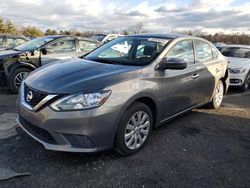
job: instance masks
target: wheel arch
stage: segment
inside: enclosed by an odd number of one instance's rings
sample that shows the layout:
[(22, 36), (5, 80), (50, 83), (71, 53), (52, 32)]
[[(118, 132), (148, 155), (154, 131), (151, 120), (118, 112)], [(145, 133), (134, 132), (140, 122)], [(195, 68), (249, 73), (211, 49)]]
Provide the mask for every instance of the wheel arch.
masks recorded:
[(130, 105), (131, 105), (135, 102), (140, 102), (148, 106), (150, 109), (153, 115), (153, 124), (155, 127), (157, 118), (158, 110), (155, 102), (152, 98), (148, 97), (141, 97), (133, 101)]
[(160, 105), (158, 101), (157, 100), (156, 96), (155, 96), (152, 94), (146, 93), (148, 94), (139, 94), (133, 97), (124, 103), (125, 104), (120, 111), (118, 117), (117, 115), (116, 123), (117, 127), (116, 128), (119, 126), (119, 122), (122, 116), (127, 109), (136, 102), (140, 102), (143, 103), (149, 107), (152, 112), (153, 116), (153, 119), (154, 127), (158, 125), (160, 121), (159, 120), (159, 111)]
[(224, 94), (226, 94), (229, 86), (229, 73), (228, 68), (225, 72), (225, 73), (224, 77), (221, 77), (220, 80), (222, 81), (224, 88)]
[(8, 71), (7, 75), (9, 75), (14, 71), (17, 69), (22, 68), (27, 68), (31, 70), (32, 71), (36, 69), (37, 67), (32, 64), (23, 62), (17, 62), (13, 64), (8, 67), (7, 71)]
[(128, 100), (120, 111), (116, 119), (115, 124), (117, 125), (114, 131), (115, 131), (115, 134), (113, 140), (113, 144), (114, 146), (117, 135), (117, 131), (120, 124), (120, 121), (123, 115), (128, 108), (136, 102), (140, 102), (148, 106), (152, 112), (153, 116), (153, 128), (154, 128), (158, 125), (159, 125), (159, 105), (156, 99), (153, 95), (143, 95), (139, 94), (135, 96)]

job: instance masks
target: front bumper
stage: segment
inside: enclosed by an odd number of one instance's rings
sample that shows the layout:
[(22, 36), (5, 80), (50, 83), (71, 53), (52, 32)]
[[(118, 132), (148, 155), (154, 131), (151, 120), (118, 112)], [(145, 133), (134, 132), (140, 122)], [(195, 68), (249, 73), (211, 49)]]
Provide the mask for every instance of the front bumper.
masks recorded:
[(116, 108), (110, 108), (102, 106), (94, 109), (70, 112), (57, 112), (52, 110), (48, 106), (44, 108), (37, 112), (31, 111), (22, 105), (22, 104), (19, 100), (17, 103), (17, 108), (19, 116), (17, 120), (21, 128), (33, 138), (42, 144), (46, 149), (51, 150), (63, 151), (72, 152), (95, 152), (112, 148), (113, 146), (116, 130), (116, 126), (117, 124), (116, 119), (119, 110)]
[(6, 79), (5, 72), (4, 71), (0, 71), (0, 86), (6, 86)]
[(244, 84), (247, 74), (230, 74), (230, 86), (242, 86)]

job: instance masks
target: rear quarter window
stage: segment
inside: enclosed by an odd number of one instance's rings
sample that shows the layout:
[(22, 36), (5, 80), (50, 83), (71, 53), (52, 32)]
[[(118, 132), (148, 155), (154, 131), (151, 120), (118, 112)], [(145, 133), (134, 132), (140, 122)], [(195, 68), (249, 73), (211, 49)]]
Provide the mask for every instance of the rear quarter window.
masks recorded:
[(213, 55), (213, 58), (216, 59), (218, 58), (219, 53), (215, 46), (211, 46), (212, 51)]

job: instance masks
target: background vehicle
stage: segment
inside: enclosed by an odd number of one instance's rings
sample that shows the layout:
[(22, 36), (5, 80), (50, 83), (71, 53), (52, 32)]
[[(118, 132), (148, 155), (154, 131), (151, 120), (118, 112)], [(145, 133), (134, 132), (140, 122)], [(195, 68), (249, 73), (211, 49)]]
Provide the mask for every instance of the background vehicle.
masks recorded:
[(238, 87), (241, 91), (245, 91), (249, 88), (250, 80), (250, 46), (242, 45), (226, 45), (224, 46), (220, 46), (219, 49), (224, 56), (228, 57), (228, 58), (230, 62), (229, 66), (230, 78), (230, 86)]
[(194, 108), (206, 104), (211, 108), (219, 108), (228, 86), (228, 61), (212, 44), (205, 40), (197, 37), (173, 35), (144, 34), (122, 37), (114, 40), (100, 47), (81, 59), (77, 59), (62, 63), (54, 63), (36, 70), (27, 77), (22, 84), (17, 104), (20, 126), (35, 139), (44, 145), (46, 149), (76, 152), (94, 152), (114, 147), (121, 155), (129, 155), (138, 152), (146, 143), (153, 127), (160, 125), (173, 118)]
[(55, 36), (47, 36), (34, 39), (16, 47), (12, 50), (0, 52), (0, 80), (2, 83), (2, 85), (7, 85), (13, 93), (17, 93), (19, 87), (23, 79), (32, 71), (41, 66), (52, 62), (58, 60), (76, 57), (83, 55), (89, 52), (98, 47), (101, 43), (95, 40), (87, 38), (76, 37), (72, 36), (63, 36), (59, 35)]
[(123, 36), (125, 35), (119, 34), (106, 34), (108, 35), (104, 34), (96, 34), (92, 36), (92, 38), (99, 41), (103, 43), (106, 43), (119, 37)]
[(15, 47), (28, 41), (28, 39), (20, 36), (11, 35), (7, 34), (0, 34), (0, 51), (6, 50), (7, 49), (11, 49)]

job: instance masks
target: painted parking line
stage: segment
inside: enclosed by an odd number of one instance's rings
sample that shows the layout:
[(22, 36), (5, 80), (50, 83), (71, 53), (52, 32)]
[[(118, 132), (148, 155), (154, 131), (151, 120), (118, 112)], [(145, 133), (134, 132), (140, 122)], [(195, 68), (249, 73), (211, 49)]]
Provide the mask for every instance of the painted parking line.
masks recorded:
[(17, 121), (16, 123), (17, 114), (15, 113), (7, 113), (0, 115), (0, 139), (2, 139), (9, 138), (9, 137), (17, 135), (17, 133), (16, 129), (18, 126)]
[(7, 180), (15, 177), (24, 176), (28, 176), (32, 174), (29, 173), (25, 173), (27, 172), (23, 173), (19, 173), (12, 170), (8, 168), (1, 168), (0, 166), (0, 181)]

